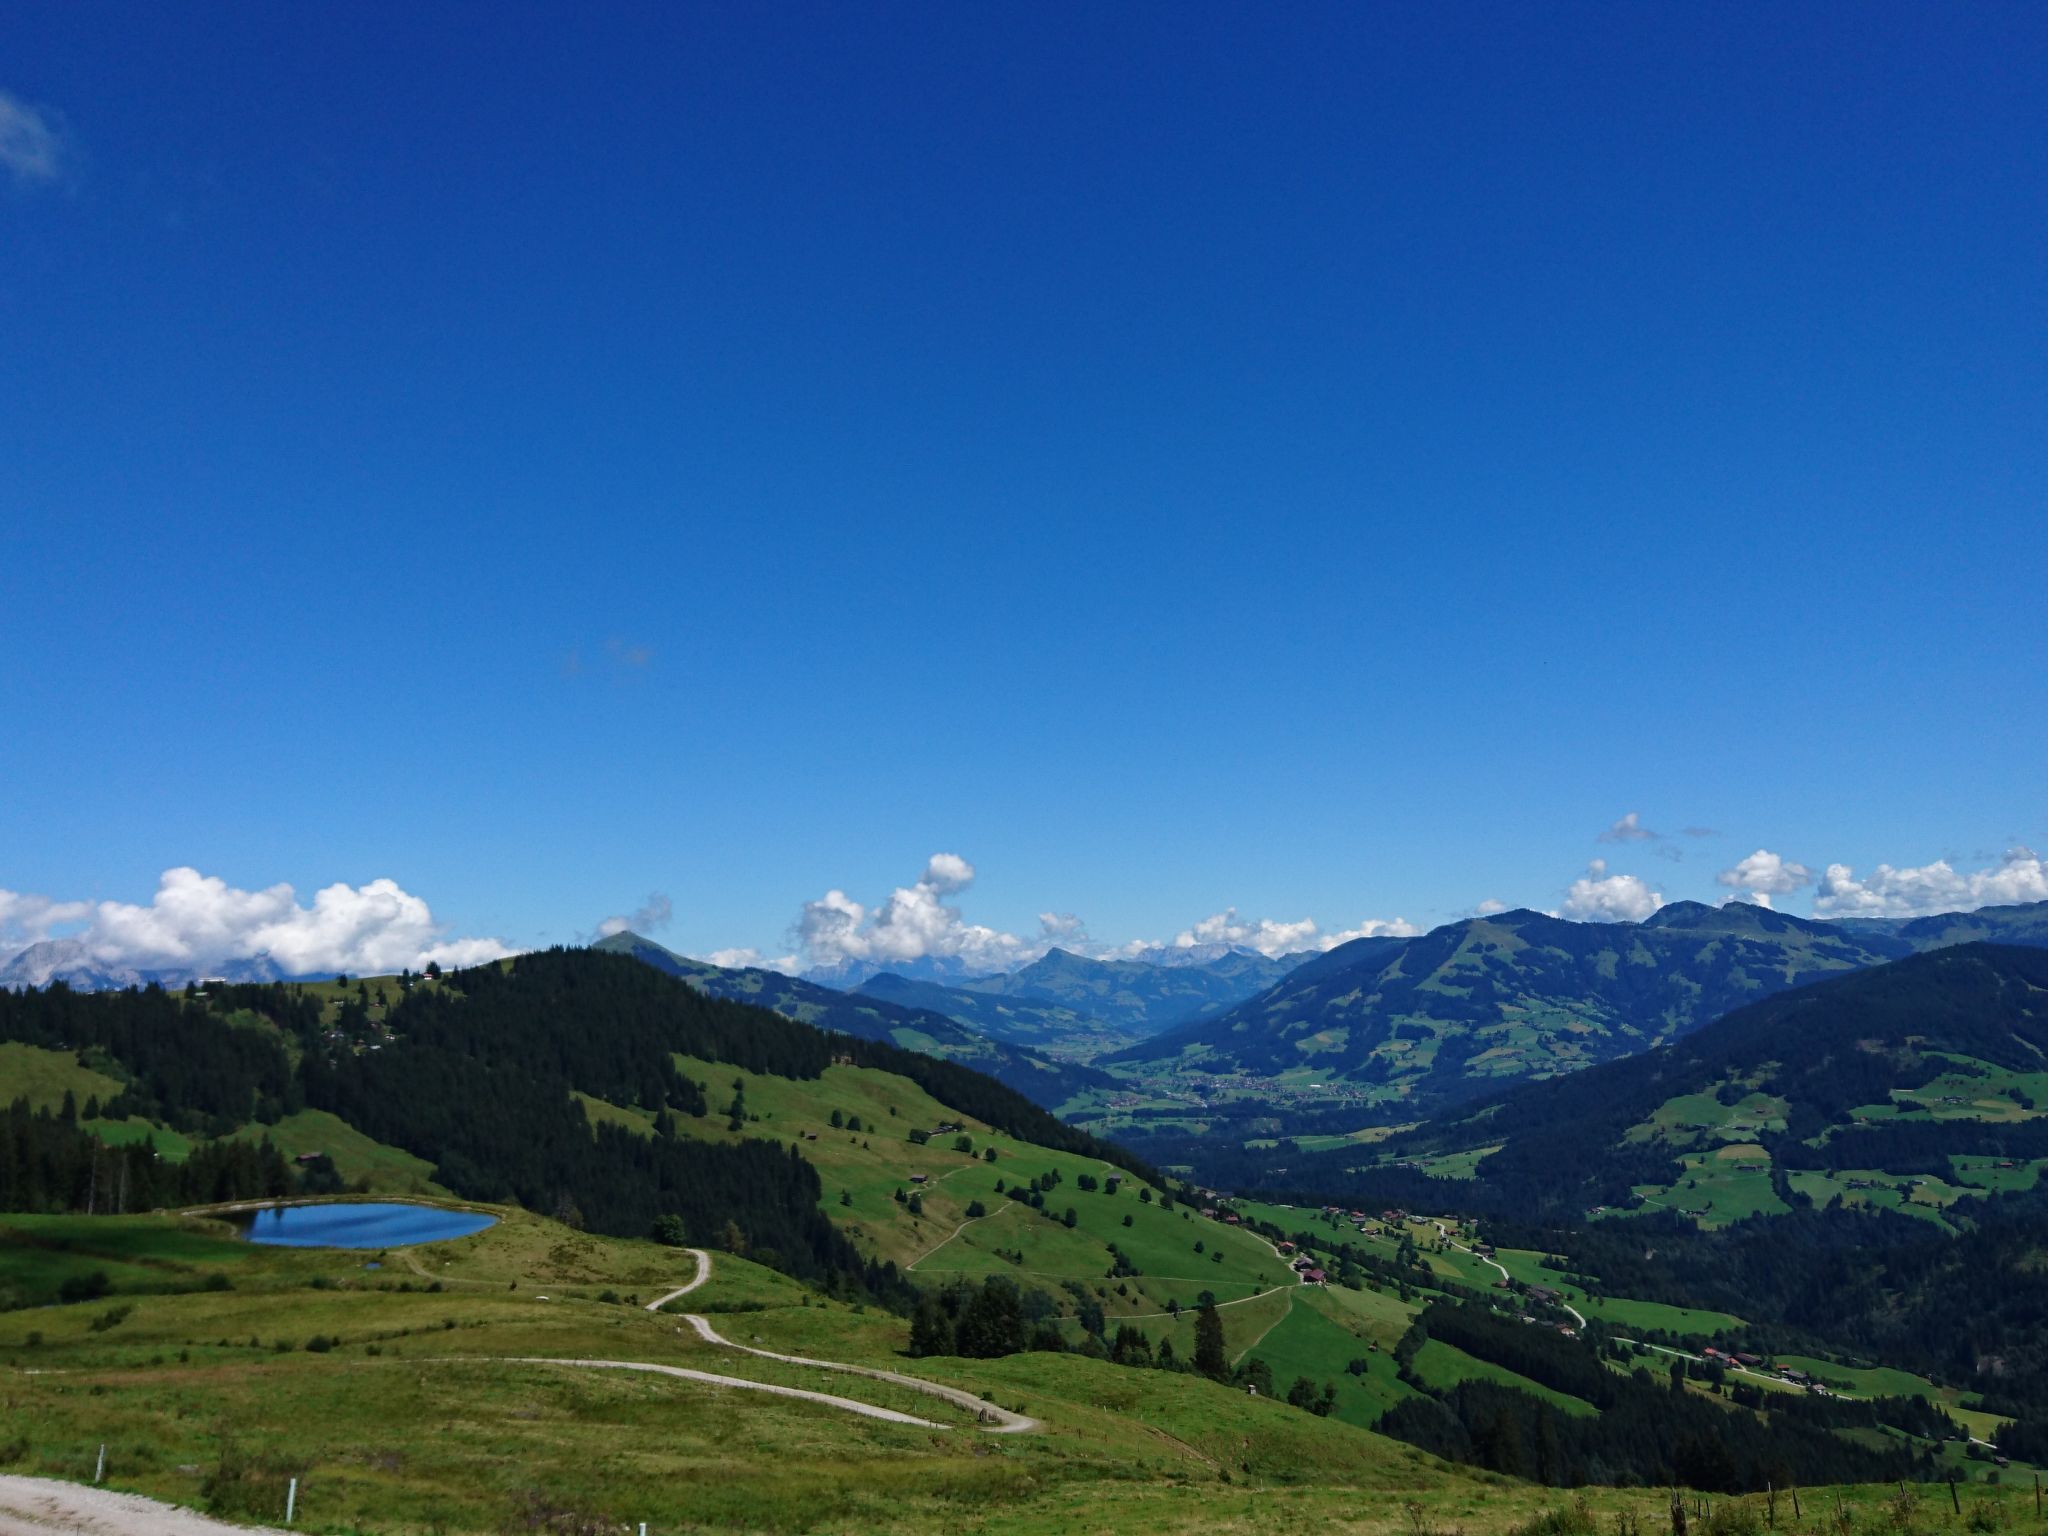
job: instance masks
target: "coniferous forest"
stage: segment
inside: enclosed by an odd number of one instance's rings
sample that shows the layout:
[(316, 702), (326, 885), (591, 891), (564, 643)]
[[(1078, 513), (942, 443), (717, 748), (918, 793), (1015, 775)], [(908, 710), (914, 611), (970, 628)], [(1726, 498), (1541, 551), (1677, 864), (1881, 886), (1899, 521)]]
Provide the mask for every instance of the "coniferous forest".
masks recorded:
[[(445, 975), (437, 985), (406, 988), (370, 1049), (353, 1019), (323, 1025), (320, 1005), (290, 983), (76, 993), (58, 984), (42, 991), (0, 992), (0, 1039), (81, 1052), (116, 1069), (126, 1086), (102, 1108), (109, 1118), (137, 1116), (206, 1138), (308, 1107), (332, 1112), (370, 1136), (431, 1162), (436, 1180), (464, 1198), (512, 1202), (607, 1234), (641, 1235), (659, 1218), (678, 1218), (690, 1241), (714, 1241), (735, 1230), (753, 1257), (822, 1285), (907, 1305), (910, 1292), (891, 1267), (864, 1260), (821, 1212), (819, 1177), (794, 1148), (755, 1139), (729, 1145), (678, 1135), (676, 1117), (707, 1114), (706, 1088), (677, 1069), (678, 1055), (777, 1076), (814, 1079), (836, 1060), (905, 1076), (962, 1113), (1044, 1146), (1086, 1152), (1143, 1173), (1142, 1162), (1058, 1121), (1014, 1091), (968, 1069), (877, 1042), (828, 1034), (762, 1009), (712, 998), (625, 956), (561, 948)], [(291, 1172), (268, 1143), (208, 1142), (183, 1166), (158, 1161), (145, 1145), (111, 1149), (58, 1113), (31, 1114), (24, 1103), (9, 1111), (0, 1196), (7, 1208), (101, 1210), (282, 1194), (294, 1189)], [(588, 1120), (577, 1092), (652, 1113), (653, 1137)]]

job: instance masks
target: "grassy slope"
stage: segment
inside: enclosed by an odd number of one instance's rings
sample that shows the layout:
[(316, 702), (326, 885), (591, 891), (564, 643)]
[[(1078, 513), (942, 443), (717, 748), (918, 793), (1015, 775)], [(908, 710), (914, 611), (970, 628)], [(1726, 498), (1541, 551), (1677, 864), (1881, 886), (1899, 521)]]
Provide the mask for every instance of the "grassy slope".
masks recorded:
[[(113, 1276), (118, 1294), (90, 1303), (0, 1314), (0, 1353), (16, 1472), (86, 1479), (97, 1444), (108, 1443), (110, 1484), (192, 1504), (230, 1442), (257, 1463), (241, 1513), (276, 1520), (286, 1473), (303, 1476), (301, 1521), (309, 1530), (492, 1529), (523, 1520), (530, 1493), (547, 1505), (673, 1528), (1047, 1531), (1084, 1509), (1129, 1531), (1282, 1529), (1305, 1513), (1327, 1520), (1371, 1494), (1415, 1496), (1459, 1518), (1495, 1524), (1536, 1507), (1536, 1492), (1448, 1470), (1405, 1447), (1195, 1379), (1049, 1355), (990, 1362), (901, 1360), (902, 1320), (824, 1302), (783, 1277), (725, 1256), (691, 1301), (731, 1334), (919, 1372), (1023, 1405), (1047, 1424), (1040, 1434), (996, 1440), (963, 1427), (943, 1434), (685, 1382), (505, 1362), (512, 1355), (645, 1359), (819, 1388), (946, 1421), (959, 1416), (903, 1389), (761, 1360), (705, 1345), (671, 1319), (600, 1295), (648, 1295), (689, 1268), (684, 1256), (643, 1243), (594, 1239), (512, 1211), (488, 1234), (415, 1251), (419, 1274), (404, 1255), (261, 1249), (223, 1239), (214, 1224), (157, 1219), (5, 1218), (4, 1230), (72, 1248)], [(163, 1291), (227, 1274), (234, 1290)], [(331, 1353), (303, 1348), (312, 1335), (339, 1335)]]
[[(379, 1255), (257, 1248), (223, 1239), (218, 1225), (161, 1218), (2, 1218), (0, 1232), (59, 1244), (151, 1289), (72, 1306), (0, 1313), (0, 1389), (7, 1406), (9, 1472), (89, 1480), (98, 1444), (107, 1443), (109, 1485), (200, 1506), (230, 1447), (248, 1474), (212, 1491), (241, 1519), (277, 1521), (287, 1475), (302, 1478), (299, 1523), (310, 1532), (532, 1529), (536, 1512), (581, 1515), (661, 1531), (1119, 1533), (1407, 1531), (1422, 1523), (1486, 1536), (1561, 1500), (1550, 1491), (1458, 1471), (1353, 1427), (1187, 1377), (1044, 1354), (991, 1362), (900, 1359), (902, 1320), (823, 1301), (785, 1277), (724, 1255), (690, 1303), (734, 1337), (889, 1366), (987, 1393), (1042, 1418), (1042, 1432), (1010, 1438), (867, 1421), (826, 1408), (675, 1380), (505, 1361), (515, 1355), (651, 1360), (824, 1390), (958, 1424), (949, 1409), (902, 1389), (704, 1346), (675, 1320), (629, 1304), (688, 1272), (686, 1256), (645, 1243), (597, 1239), (512, 1211), (499, 1226), (471, 1239)], [(1308, 1338), (1338, 1293), (1302, 1293), (1267, 1340), (1282, 1373), (1298, 1332)], [(1602, 1525), (1627, 1509), (1649, 1516), (1662, 1495), (1594, 1490), (1590, 1505)], [(233, 1291), (163, 1291), (228, 1274)], [(314, 1334), (341, 1338), (329, 1353), (303, 1347)], [(1878, 1492), (1856, 1491), (1850, 1505), (1876, 1509)], [(122, 1305), (133, 1309), (109, 1327), (92, 1326)], [(2007, 1524), (2031, 1501), (2014, 1489)]]
[(8, 1102), (25, 1097), (33, 1110), (58, 1109), (66, 1092), (70, 1092), (81, 1110), (90, 1097), (108, 1099), (121, 1090), (121, 1081), (84, 1065), (74, 1052), (52, 1050), (12, 1041), (0, 1043), (0, 1094)]
[(333, 1114), (319, 1110), (304, 1110), (286, 1117), (272, 1126), (248, 1126), (236, 1134), (246, 1140), (266, 1135), (291, 1159), (305, 1153), (326, 1153), (343, 1180), (353, 1186), (360, 1180), (372, 1192), (434, 1195), (448, 1192), (432, 1181), (433, 1166), (422, 1159), (368, 1137)]
[[(705, 1084), (715, 1111), (730, 1103), (734, 1081), (742, 1082), (750, 1120), (742, 1132), (730, 1132), (723, 1113), (681, 1120), (683, 1133), (715, 1141), (747, 1136), (794, 1142), (821, 1173), (825, 1211), (862, 1246), (925, 1277), (1002, 1273), (1053, 1290), (1066, 1279), (1085, 1281), (1110, 1316), (1159, 1312), (1176, 1300), (1190, 1307), (1204, 1288), (1221, 1300), (1241, 1299), (1291, 1279), (1285, 1265), (1262, 1240), (1179, 1208), (1162, 1210), (1158, 1191), (1145, 1203), (1127, 1174), (1117, 1195), (1079, 1188), (1083, 1173), (1102, 1181), (1117, 1171), (1089, 1158), (1043, 1150), (975, 1123), (966, 1125), (972, 1151), (955, 1151), (955, 1133), (936, 1135), (922, 1147), (908, 1141), (909, 1131), (962, 1119), (906, 1080), (870, 1069), (834, 1065), (817, 1081), (783, 1080), (684, 1058), (682, 1069)], [(995, 1191), (1055, 1170), (1061, 1177), (1039, 1213)], [(1111, 1282), (1108, 1244), (1115, 1241), (1143, 1273)], [(863, 1121), (861, 1133), (832, 1129), (828, 1122), (834, 1109)], [(919, 1192), (923, 1214), (913, 1215), (893, 1198), (898, 1190)], [(967, 1207), (978, 1199), (990, 1214), (970, 1222)], [(1068, 1230), (1060, 1219), (1071, 1206), (1077, 1225)], [(998, 1250), (1024, 1255), (1022, 1264), (999, 1255)], [(997, 1161), (983, 1160), (993, 1146)]]

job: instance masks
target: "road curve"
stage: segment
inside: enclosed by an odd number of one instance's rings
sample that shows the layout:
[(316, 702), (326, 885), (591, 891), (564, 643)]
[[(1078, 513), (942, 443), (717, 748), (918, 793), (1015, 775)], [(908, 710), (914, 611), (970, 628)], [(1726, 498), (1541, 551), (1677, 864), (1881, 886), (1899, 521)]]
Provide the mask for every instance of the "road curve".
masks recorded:
[(698, 1288), (710, 1277), (710, 1261), (708, 1253), (703, 1250), (693, 1248), (684, 1250), (693, 1256), (697, 1268), (692, 1279), (683, 1285), (647, 1304), (645, 1310), (652, 1312), (660, 1311), (666, 1304)]
[(792, 1355), (741, 1345), (719, 1334), (705, 1317), (683, 1313), (683, 1319), (705, 1342), (784, 1363), (846, 1373), (887, 1383), (937, 1397), (978, 1415), (982, 1429), (991, 1433), (1022, 1433), (1040, 1428), (1039, 1421), (984, 1400), (968, 1392), (904, 1374), (875, 1368)]
[(507, 1363), (564, 1366), (578, 1368), (613, 1369), (658, 1374), (716, 1386), (753, 1391), (813, 1402), (865, 1417), (930, 1429), (945, 1429), (949, 1426), (891, 1409), (818, 1392), (655, 1363), (578, 1358), (544, 1357), (506, 1357)]

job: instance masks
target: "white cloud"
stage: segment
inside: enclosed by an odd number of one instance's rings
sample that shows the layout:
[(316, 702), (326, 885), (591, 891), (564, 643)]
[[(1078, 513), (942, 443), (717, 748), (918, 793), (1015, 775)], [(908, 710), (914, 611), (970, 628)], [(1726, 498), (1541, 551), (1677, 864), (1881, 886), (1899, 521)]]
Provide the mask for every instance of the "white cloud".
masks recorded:
[(1041, 919), (1042, 934), (1030, 940), (966, 921), (959, 908), (940, 899), (966, 890), (976, 877), (973, 864), (954, 853), (932, 854), (919, 881), (895, 889), (881, 905), (872, 909), (836, 888), (803, 905), (794, 933), (795, 945), (812, 966), (827, 967), (852, 960), (891, 965), (929, 958), (954, 958), (973, 969), (996, 971), (1011, 968), (1044, 953), (1055, 942), (1081, 931), (1078, 920), (1051, 913)]
[(1403, 918), (1365, 920), (1350, 929), (1325, 934), (1313, 918), (1284, 921), (1263, 918), (1255, 920), (1241, 920), (1235, 907), (1210, 915), (1180, 932), (1168, 945), (1136, 940), (1116, 952), (1135, 956), (1151, 949), (1225, 945), (1255, 950), (1270, 957), (1309, 951), (1326, 951), (1356, 938), (1383, 936), (1410, 937), (1423, 931)]
[(1404, 918), (1397, 917), (1390, 920), (1367, 920), (1352, 928), (1335, 933), (1323, 935), (1315, 940), (1312, 947), (1327, 950), (1359, 938), (1374, 937), (1415, 937), (1424, 931)]
[[(895, 889), (881, 905), (870, 907), (837, 888), (804, 905), (792, 932), (792, 944), (807, 968), (827, 968), (851, 962), (885, 966), (925, 959), (954, 959), (970, 970), (994, 972), (1023, 966), (1055, 947), (1100, 958), (1138, 955), (1153, 949), (1215, 944), (1234, 945), (1273, 955), (1329, 948), (1353, 938), (1378, 935), (1410, 936), (1422, 931), (1404, 919), (1370, 920), (1338, 933), (1324, 934), (1315, 920), (1242, 920), (1234, 907), (1195, 922), (1165, 944), (1146, 939), (1114, 947), (1093, 942), (1081, 917), (1052, 909), (1039, 913), (1037, 933), (1018, 935), (967, 921), (959, 907), (943, 899), (963, 892), (975, 881), (975, 866), (955, 853), (931, 855), (918, 882)], [(753, 950), (727, 950), (708, 956), (714, 963), (768, 964)], [(747, 960), (722, 961), (720, 954), (753, 956)]]
[(1830, 864), (1820, 880), (1813, 913), (1818, 917), (1909, 917), (1999, 905), (2048, 900), (2048, 864), (2030, 848), (2015, 847), (1995, 866), (1977, 871), (1957, 871), (1945, 858), (1916, 868), (1880, 864), (1867, 880), (1858, 881), (1849, 865)]
[(1634, 875), (1608, 874), (1605, 859), (1594, 859), (1589, 863), (1586, 875), (1573, 882), (1566, 894), (1562, 912), (1568, 918), (1590, 921), (1642, 921), (1666, 903), (1664, 896)]
[(436, 962), (451, 967), (481, 963), (513, 952), (495, 938), (449, 939), (425, 901), (384, 878), (355, 887), (339, 882), (315, 892), (310, 906), (299, 906), (293, 887), (283, 883), (258, 891), (241, 890), (186, 866), (164, 871), (155, 894), (147, 906), (116, 901), (55, 903), (46, 898), (0, 893), (0, 929), (40, 939), (60, 925), (85, 924), (74, 936), (94, 962), (111, 967), (203, 973), (230, 963), (268, 957), (283, 974), (294, 975), (333, 971), (384, 972)]
[(1747, 891), (1752, 903), (1769, 908), (1773, 897), (1790, 894), (1813, 883), (1813, 871), (1802, 864), (1787, 860), (1777, 853), (1760, 848), (1730, 868), (1722, 871), (1716, 877), (1719, 884), (1734, 890)]
[(699, 957), (711, 964), (725, 968), (756, 968), (773, 970), (793, 975), (801, 968), (798, 959), (794, 954), (771, 958), (750, 947), (717, 950)]
[(1232, 907), (1203, 919), (1178, 934), (1172, 942), (1174, 947), (1188, 948), (1200, 945), (1223, 944), (1251, 948), (1270, 956), (1299, 951), (1311, 947), (1319, 930), (1316, 921), (1308, 918), (1291, 921), (1264, 920), (1239, 921), (1237, 909)]
[(1473, 915), (1481, 917), (1495, 915), (1508, 910), (1507, 904), (1498, 899), (1489, 897), (1480, 901), (1473, 910)]
[(976, 872), (974, 866), (964, 858), (952, 853), (936, 853), (929, 860), (921, 884), (940, 894), (952, 894), (964, 890), (973, 882)]
[(1604, 843), (1629, 843), (1658, 840), (1661, 834), (1642, 826), (1639, 812), (1630, 811), (1616, 821), (1605, 831), (1598, 836), (1597, 841)]
[(18, 185), (56, 182), (63, 173), (66, 156), (63, 135), (50, 115), (0, 90), (0, 167), (4, 167)]
[(0, 889), (0, 943), (19, 947), (42, 940), (55, 930), (84, 920), (92, 912), (92, 903), (88, 901), (59, 902), (47, 897)]
[(645, 903), (632, 914), (609, 916), (599, 924), (597, 932), (600, 937), (609, 937), (622, 932), (650, 933), (668, 926), (673, 914), (672, 903), (667, 895), (657, 892), (649, 895)]

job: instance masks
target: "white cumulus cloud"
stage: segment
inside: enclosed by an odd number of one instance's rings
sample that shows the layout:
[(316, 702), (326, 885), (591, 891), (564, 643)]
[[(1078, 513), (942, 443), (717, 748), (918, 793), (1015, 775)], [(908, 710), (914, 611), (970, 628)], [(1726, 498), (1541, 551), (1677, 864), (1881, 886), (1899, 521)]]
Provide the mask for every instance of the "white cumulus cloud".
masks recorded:
[(1498, 914), (1508, 910), (1507, 904), (1496, 898), (1489, 897), (1480, 901), (1472, 911), (1475, 916), (1484, 917)]
[(481, 963), (513, 952), (495, 938), (450, 938), (424, 901), (385, 878), (358, 887), (339, 882), (315, 892), (310, 905), (300, 905), (292, 886), (282, 883), (257, 891), (242, 890), (187, 866), (165, 871), (147, 905), (113, 901), (59, 903), (40, 897), (0, 892), (0, 936), (36, 940), (70, 925), (84, 925), (71, 935), (93, 961), (105, 966), (201, 973), (235, 962), (267, 958), (284, 974), (393, 971), (434, 962), (451, 967)]
[(84, 920), (92, 912), (92, 903), (88, 901), (62, 902), (43, 896), (0, 889), (0, 945), (10, 944), (17, 947), (42, 940), (56, 930)]
[(812, 966), (827, 967), (848, 962), (896, 964), (925, 959), (957, 959), (969, 968), (993, 972), (1023, 964), (1082, 931), (1078, 920), (1066, 914), (1043, 914), (1040, 934), (1029, 939), (967, 921), (959, 908), (942, 899), (965, 891), (975, 879), (974, 865), (955, 853), (936, 853), (929, 858), (922, 876), (914, 883), (896, 888), (882, 903), (872, 908), (836, 888), (804, 904), (794, 931), (795, 945)]
[(1225, 945), (1249, 949), (1271, 957), (1308, 951), (1325, 951), (1357, 938), (1382, 936), (1411, 937), (1422, 931), (1403, 918), (1364, 920), (1352, 928), (1326, 933), (1312, 917), (1283, 921), (1266, 918), (1243, 920), (1234, 906), (1204, 918), (1178, 933), (1166, 946), (1139, 941), (1123, 947), (1119, 953), (1140, 954), (1149, 949)]
[(1665, 904), (1664, 896), (1635, 875), (1609, 873), (1605, 859), (1594, 859), (1589, 863), (1586, 875), (1574, 881), (1568, 889), (1562, 911), (1567, 918), (1590, 921), (1642, 921)]
[(1915, 868), (1880, 864), (1865, 881), (1857, 879), (1851, 866), (1830, 863), (1821, 877), (1813, 911), (1816, 917), (1910, 917), (1991, 906), (2048, 900), (2048, 866), (2033, 849), (2018, 847), (2009, 850), (1998, 864), (1980, 870), (1958, 871), (1944, 858)]
[[(1369, 920), (1339, 932), (1324, 933), (1315, 920), (1242, 919), (1233, 907), (1194, 922), (1169, 941), (1139, 940), (1116, 946), (1095, 943), (1079, 915), (1054, 909), (1039, 913), (1036, 933), (1016, 934), (969, 921), (952, 899), (968, 889), (977, 875), (973, 864), (955, 853), (932, 854), (921, 877), (871, 907), (837, 887), (804, 904), (791, 934), (793, 947), (805, 967), (823, 969), (850, 963), (885, 966), (925, 959), (957, 959), (966, 969), (992, 972), (1018, 968), (1056, 947), (1098, 958), (1130, 957), (1156, 949), (1232, 944), (1272, 956), (1330, 948), (1354, 938), (1379, 935), (1411, 936), (1422, 931), (1402, 918)], [(786, 970), (796, 963), (795, 956), (769, 962), (752, 949), (720, 951), (705, 957), (718, 964), (769, 964)]]
[(1774, 852), (1760, 848), (1733, 866), (1720, 872), (1716, 877), (1718, 883), (1733, 890), (1746, 891), (1753, 903), (1770, 908), (1774, 897), (1790, 894), (1813, 884), (1814, 872), (1803, 864), (1788, 860)]

